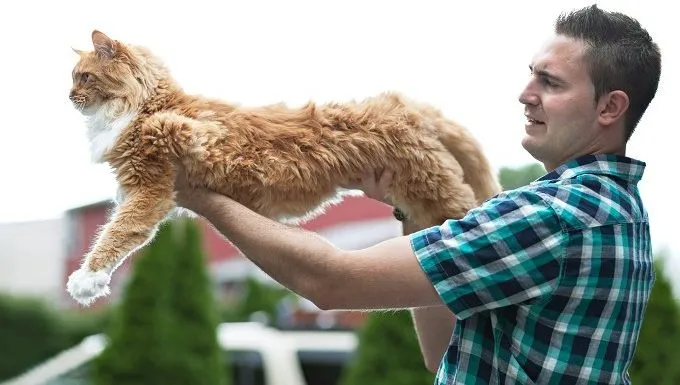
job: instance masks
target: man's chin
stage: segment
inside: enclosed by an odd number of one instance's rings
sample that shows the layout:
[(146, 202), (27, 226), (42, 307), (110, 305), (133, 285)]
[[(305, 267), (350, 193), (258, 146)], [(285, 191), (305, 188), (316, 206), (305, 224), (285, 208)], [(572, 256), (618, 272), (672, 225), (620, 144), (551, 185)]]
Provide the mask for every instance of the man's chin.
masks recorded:
[(541, 161), (541, 146), (537, 143), (536, 138), (526, 135), (521, 142), (522, 147), (534, 158), (539, 161)]

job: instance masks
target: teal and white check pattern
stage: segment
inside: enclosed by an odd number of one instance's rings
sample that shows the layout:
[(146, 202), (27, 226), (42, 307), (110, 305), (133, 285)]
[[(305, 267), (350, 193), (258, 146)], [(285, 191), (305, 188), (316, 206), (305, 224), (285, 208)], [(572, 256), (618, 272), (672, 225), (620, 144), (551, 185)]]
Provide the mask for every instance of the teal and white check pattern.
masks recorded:
[(637, 188), (646, 164), (624, 156), (606, 155), (589, 155), (570, 161), (527, 186), (502, 193), (472, 210), (463, 218), (414, 233), (410, 237), (412, 246), (424, 271), (445, 303), (458, 318), (451, 341), (438, 370), (435, 384), (629, 384), (628, 368), (632, 360), (644, 313), (655, 277), (653, 266), (648, 219)]

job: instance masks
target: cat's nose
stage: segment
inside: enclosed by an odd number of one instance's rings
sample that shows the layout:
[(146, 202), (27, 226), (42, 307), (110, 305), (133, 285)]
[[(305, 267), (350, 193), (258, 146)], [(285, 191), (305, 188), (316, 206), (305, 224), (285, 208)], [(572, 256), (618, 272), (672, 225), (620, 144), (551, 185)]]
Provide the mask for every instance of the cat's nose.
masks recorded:
[(69, 98), (72, 102), (74, 100), (75, 94), (74, 90), (71, 90), (69, 93)]

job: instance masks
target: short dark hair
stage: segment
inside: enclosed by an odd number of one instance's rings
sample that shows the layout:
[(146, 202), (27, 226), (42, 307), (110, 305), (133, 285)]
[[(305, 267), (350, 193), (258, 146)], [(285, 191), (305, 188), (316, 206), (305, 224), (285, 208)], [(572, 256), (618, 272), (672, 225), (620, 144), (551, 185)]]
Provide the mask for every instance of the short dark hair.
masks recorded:
[(656, 93), (661, 71), (661, 56), (659, 48), (648, 33), (638, 21), (622, 13), (604, 11), (594, 5), (559, 15), (555, 23), (555, 33), (584, 41), (586, 45), (585, 59), (594, 88), (596, 102), (603, 94), (616, 90), (624, 91), (629, 97), (629, 107), (624, 116), (626, 132), (625, 141), (629, 139)]

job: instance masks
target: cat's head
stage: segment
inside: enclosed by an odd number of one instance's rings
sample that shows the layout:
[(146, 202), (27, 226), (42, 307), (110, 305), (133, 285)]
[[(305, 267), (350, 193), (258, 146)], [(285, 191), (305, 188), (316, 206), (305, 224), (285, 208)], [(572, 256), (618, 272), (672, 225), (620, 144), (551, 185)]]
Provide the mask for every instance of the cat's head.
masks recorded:
[(80, 57), (72, 72), (73, 83), (70, 92), (69, 97), (75, 108), (88, 116), (103, 112), (106, 116), (115, 117), (137, 110), (146, 97), (150, 96), (160, 80), (168, 76), (167, 72), (160, 61), (144, 48), (126, 44), (110, 38), (100, 31), (94, 30), (92, 34), (93, 51), (74, 50)]

